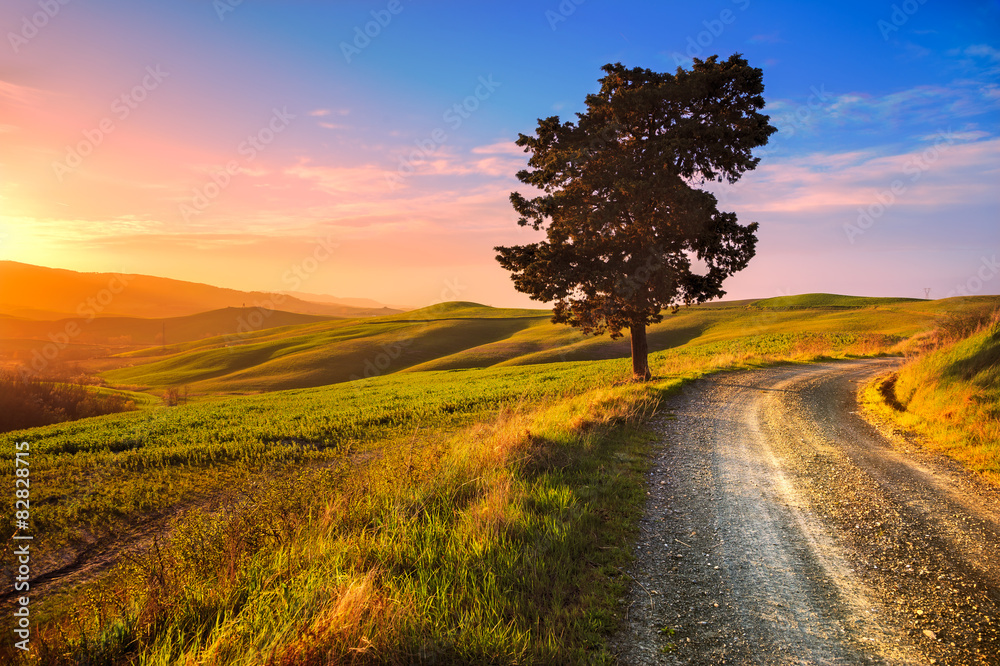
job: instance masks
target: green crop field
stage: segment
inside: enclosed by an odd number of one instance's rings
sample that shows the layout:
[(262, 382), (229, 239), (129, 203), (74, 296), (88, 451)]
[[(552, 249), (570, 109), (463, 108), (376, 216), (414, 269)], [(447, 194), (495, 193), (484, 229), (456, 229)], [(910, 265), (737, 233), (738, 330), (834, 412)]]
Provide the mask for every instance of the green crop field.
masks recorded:
[[(402, 314), (362, 320), (333, 321), (252, 332), (235, 339), (230, 336), (128, 353), (129, 366), (105, 372), (104, 377), (111, 385), (161, 391), (169, 387), (186, 386), (194, 394), (235, 393), (319, 386), (398, 371), (454, 369), (622, 358), (629, 356), (629, 340), (586, 336), (567, 326), (550, 324), (548, 310), (500, 310), (470, 303), (449, 303)], [(872, 299), (817, 294), (683, 308), (649, 329), (650, 350), (690, 347), (752, 335), (801, 333), (822, 334), (882, 334), (904, 338), (929, 327), (951, 305), (908, 299)]]
[[(812, 295), (686, 308), (650, 328), (652, 383), (631, 383), (626, 341), (581, 337), (569, 328), (550, 324), (544, 311), (508, 311), (461, 303), (369, 320), (315, 322), (249, 333), (233, 345), (216, 338), (166, 348), (166, 356), (130, 356), (134, 365), (104, 373), (109, 384), (153, 391), (186, 384), (199, 399), (173, 408), (138, 399), (139, 410), (10, 433), (3, 441), (31, 443), (32, 526), (40, 535), (37, 566), (54, 570), (93, 550), (114, 551), (125, 543), (142, 546), (110, 568), (44, 594), (35, 607), (42, 646), (33, 663), (174, 664), (355, 663), (610, 663), (604, 640), (619, 622), (617, 601), (643, 495), (642, 476), (650, 443), (642, 424), (666, 393), (705, 373), (777, 363), (909, 352), (945, 318), (1000, 305), (1000, 299), (982, 297), (930, 302)], [(12, 479), (12, 454), (4, 452), (3, 475)], [(14, 531), (9, 510), (0, 523), (7, 534)]]

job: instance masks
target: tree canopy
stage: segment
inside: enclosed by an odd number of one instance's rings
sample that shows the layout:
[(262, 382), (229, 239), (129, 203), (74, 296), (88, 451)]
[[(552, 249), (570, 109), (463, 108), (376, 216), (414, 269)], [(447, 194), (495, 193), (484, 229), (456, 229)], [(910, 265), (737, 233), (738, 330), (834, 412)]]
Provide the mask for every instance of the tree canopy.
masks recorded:
[[(534, 137), (520, 134), (516, 143), (529, 153), (528, 169), (518, 172), (517, 179), (543, 192), (530, 199), (515, 191), (509, 198), (520, 218), (518, 224), (546, 231), (546, 241), (496, 248), (498, 262), (511, 273), (516, 288), (537, 300), (554, 303), (553, 321), (570, 324), (589, 334), (609, 332), (614, 339), (627, 327), (632, 335), (633, 371), (647, 379), (645, 326), (662, 320), (662, 311), (723, 296), (722, 280), (745, 268), (755, 251), (757, 223), (741, 225), (734, 213), (718, 211), (716, 197), (699, 186), (714, 180), (733, 183), (759, 163), (751, 151), (766, 144), (775, 129), (759, 111), (764, 107), (762, 73), (737, 54), (720, 63), (716, 55), (670, 74), (608, 63), (599, 92), (586, 96), (586, 112), (577, 114), (576, 122), (562, 122), (558, 116), (540, 119)], [(696, 257), (701, 271), (691, 270)]]

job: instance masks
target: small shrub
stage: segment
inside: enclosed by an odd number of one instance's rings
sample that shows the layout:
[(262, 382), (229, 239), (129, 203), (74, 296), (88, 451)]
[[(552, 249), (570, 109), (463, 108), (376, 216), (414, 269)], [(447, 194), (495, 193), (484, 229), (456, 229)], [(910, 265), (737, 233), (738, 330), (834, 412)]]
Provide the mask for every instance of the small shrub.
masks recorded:
[(0, 374), (0, 432), (6, 432), (95, 416), (134, 410), (135, 402), (120, 394), (100, 393), (81, 384), (73, 384), (22, 377), (13, 373)]

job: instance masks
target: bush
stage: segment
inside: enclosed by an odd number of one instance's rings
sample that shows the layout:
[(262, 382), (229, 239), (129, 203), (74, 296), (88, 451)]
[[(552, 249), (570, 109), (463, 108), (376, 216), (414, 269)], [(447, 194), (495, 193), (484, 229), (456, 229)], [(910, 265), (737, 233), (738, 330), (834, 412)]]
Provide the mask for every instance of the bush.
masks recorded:
[(10, 373), (0, 374), (0, 432), (6, 432), (95, 416), (126, 411), (135, 409), (135, 402), (119, 394), (104, 394), (80, 385), (26, 378)]
[(964, 312), (949, 313), (941, 317), (938, 322), (937, 332), (938, 342), (942, 344), (963, 340), (980, 330), (997, 323), (1000, 319), (1000, 311), (989, 306), (985, 306)]

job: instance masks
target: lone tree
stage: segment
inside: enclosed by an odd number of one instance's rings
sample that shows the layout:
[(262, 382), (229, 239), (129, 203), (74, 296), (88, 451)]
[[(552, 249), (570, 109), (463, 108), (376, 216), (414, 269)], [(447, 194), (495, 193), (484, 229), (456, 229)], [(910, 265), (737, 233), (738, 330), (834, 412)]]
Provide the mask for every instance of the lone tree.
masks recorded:
[[(536, 136), (520, 135), (516, 143), (530, 153), (529, 169), (518, 172), (518, 179), (545, 192), (531, 200), (514, 191), (509, 197), (522, 225), (546, 231), (547, 241), (495, 249), (499, 263), (510, 272), (517, 289), (542, 302), (555, 301), (553, 322), (571, 324), (584, 332), (621, 337), (623, 328), (630, 330), (633, 372), (637, 378), (650, 379), (646, 326), (662, 320), (662, 311), (723, 296), (722, 280), (744, 268), (755, 253), (757, 223), (742, 226), (733, 212), (719, 212), (715, 196), (697, 187), (710, 180), (734, 182), (759, 163), (751, 149), (764, 145), (776, 130), (759, 110), (764, 106), (762, 74), (737, 53), (721, 63), (715, 55), (673, 75), (615, 64), (604, 65), (600, 91), (586, 97), (587, 112), (577, 114), (578, 122), (560, 122), (558, 115), (539, 121)], [(692, 271), (692, 257), (701, 261), (702, 272)]]

